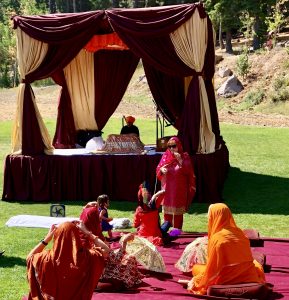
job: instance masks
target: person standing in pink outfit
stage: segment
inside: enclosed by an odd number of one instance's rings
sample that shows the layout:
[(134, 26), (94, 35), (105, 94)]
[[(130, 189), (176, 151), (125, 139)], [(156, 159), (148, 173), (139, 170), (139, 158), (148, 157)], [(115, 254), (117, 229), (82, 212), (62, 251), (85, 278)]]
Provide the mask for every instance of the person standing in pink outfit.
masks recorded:
[(157, 177), (161, 182), (162, 189), (165, 190), (164, 198), (162, 205), (163, 205), (164, 221), (170, 222), (174, 228), (182, 229), (183, 221), (183, 214), (187, 212), (195, 194), (196, 188), (194, 171), (191, 159), (188, 153), (184, 152), (182, 145), (178, 137), (172, 137), (167, 144), (167, 149), (163, 155), (157, 167), (156, 171)]

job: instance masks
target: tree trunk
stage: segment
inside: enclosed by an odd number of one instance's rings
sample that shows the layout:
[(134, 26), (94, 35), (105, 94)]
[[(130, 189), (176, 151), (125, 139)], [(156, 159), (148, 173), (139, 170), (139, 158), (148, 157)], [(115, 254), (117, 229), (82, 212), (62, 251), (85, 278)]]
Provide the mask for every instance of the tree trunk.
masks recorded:
[(70, 11), (70, 9), (69, 0), (66, 0), (66, 12), (69, 13)]
[(138, 8), (139, 6), (139, 0), (133, 0), (133, 8)]
[(156, 0), (146, 0), (145, 3), (145, 7), (153, 7), (157, 6)]
[(77, 12), (76, 4), (76, 0), (73, 0), (73, 11), (74, 13)]
[(146, 1), (144, 0), (133, 0), (133, 8), (141, 8), (145, 7), (146, 3)]
[(253, 45), (252, 45), (254, 50), (260, 49), (260, 38), (259, 34), (260, 28), (260, 20), (258, 15), (257, 17), (256, 15), (255, 20), (253, 24)]
[(225, 47), (223, 42), (222, 33), (222, 23), (220, 20), (219, 27), (219, 41), (220, 49), (224, 49)]
[(54, 13), (56, 12), (56, 7), (55, 0), (49, 0), (49, 13), (53, 14)]
[(112, 7), (115, 8), (119, 8), (119, 0), (112, 0)]
[(226, 53), (228, 53), (233, 54), (233, 50), (231, 41), (232, 39), (232, 35), (230, 30), (227, 30), (226, 33)]

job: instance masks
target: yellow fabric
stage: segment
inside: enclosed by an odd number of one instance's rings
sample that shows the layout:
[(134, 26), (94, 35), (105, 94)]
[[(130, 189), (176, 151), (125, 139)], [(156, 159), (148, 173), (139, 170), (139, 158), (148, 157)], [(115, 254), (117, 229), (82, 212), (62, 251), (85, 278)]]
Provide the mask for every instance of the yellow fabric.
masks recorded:
[(95, 120), (95, 97), (94, 74), (94, 53), (82, 49), (76, 57), (71, 61), (69, 65), (65, 67), (64, 72), (69, 92), (71, 98), (72, 108), (76, 130), (99, 130)]
[[(37, 69), (42, 62), (45, 57), (48, 50), (48, 45), (45, 43), (36, 40), (30, 37), (20, 29), (18, 28), (16, 29), (17, 39), (17, 56), (19, 68), (20, 78), (21, 80), (25, 79), (25, 76), (30, 73)], [(24, 96), (25, 84), (20, 83), (18, 90), (16, 116), (14, 121), (11, 145), (12, 143), (12, 153), (17, 154), (22, 154), (22, 131), (23, 109)], [(49, 134), (45, 126), (38, 109), (32, 89), (30, 87), (32, 99), (40, 129), (42, 137), (45, 147), (45, 153), (52, 154), (53, 148)]]
[(193, 77), (191, 76), (187, 76), (189, 77), (184, 77), (184, 85), (185, 99), (187, 96), (189, 85)]
[(195, 294), (206, 294), (207, 288), (212, 285), (217, 284), (232, 284), (252, 282), (265, 282), (265, 276), (261, 265), (254, 261), (252, 255), (248, 238), (244, 234), (242, 230), (237, 227), (230, 210), (225, 204), (221, 203), (211, 204), (209, 208), (208, 225), (208, 236), (209, 240), (208, 245), (208, 260), (205, 266), (195, 265), (192, 271), (193, 277), (188, 286), (188, 290)]
[[(191, 18), (176, 30), (170, 34), (170, 36), (176, 52), (181, 60), (192, 69), (199, 73), (201, 73), (203, 69), (207, 44), (207, 19), (200, 18), (198, 10), (195, 11)], [(199, 76), (200, 102), (200, 113), (201, 117), (200, 124), (200, 135), (198, 151), (200, 153), (211, 153), (215, 151), (215, 136), (212, 130), (211, 118), (210, 113), (208, 98), (203, 77)], [(185, 86), (185, 95), (187, 90)]]

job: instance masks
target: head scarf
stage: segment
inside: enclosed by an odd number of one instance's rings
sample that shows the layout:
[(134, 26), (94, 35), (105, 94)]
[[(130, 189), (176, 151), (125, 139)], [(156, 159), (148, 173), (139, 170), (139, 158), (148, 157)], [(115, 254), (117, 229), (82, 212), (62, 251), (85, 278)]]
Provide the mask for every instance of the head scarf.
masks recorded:
[(99, 212), (98, 207), (95, 206), (93, 207), (84, 208), (80, 216), (80, 220), (83, 221), (83, 222), (87, 229), (100, 238), (100, 239), (105, 240), (104, 235), (103, 237), (100, 221), (99, 216)]
[(149, 185), (145, 180), (141, 185), (140, 183), (138, 194), (138, 206), (142, 207), (144, 210), (144, 208), (148, 208), (149, 202), (151, 199), (151, 195), (149, 187)]
[[(162, 157), (157, 167), (157, 169), (156, 171), (159, 178), (160, 170), (161, 168), (172, 163), (174, 161), (176, 161), (176, 159), (174, 155), (172, 153), (169, 148), (168, 148), (162, 156)], [(175, 137), (170, 138), (168, 142), (167, 141), (167, 145), (173, 142), (177, 145), (178, 149), (178, 153), (183, 157), (184, 155), (183, 148), (181, 142), (178, 137), (174, 136)]]
[[(208, 258), (205, 270), (203, 273), (195, 274), (193, 279), (195, 284), (191, 291), (196, 294), (206, 294), (208, 286), (215, 284), (230, 284), (248, 282), (264, 282), (265, 279), (263, 271), (258, 271), (253, 263), (253, 259), (248, 238), (245, 235), (241, 229), (237, 227), (231, 212), (227, 205), (223, 203), (216, 203), (211, 205), (210, 205), (208, 213)], [(234, 274), (234, 278), (232, 282), (232, 274)]]
[(29, 299), (91, 299), (95, 287), (103, 271), (104, 265), (104, 259), (100, 251), (95, 248), (90, 250), (84, 247), (79, 233), (79, 229), (71, 222), (63, 222), (56, 230), (54, 234), (54, 242), (51, 250), (43, 250), (42, 252), (32, 255), (27, 261), (27, 265), (28, 279), (30, 287)]
[(126, 124), (127, 123), (131, 123), (132, 125), (135, 121), (135, 118), (132, 116), (129, 116), (125, 117)]
[(229, 208), (226, 204), (222, 203), (214, 203), (216, 204), (212, 204), (209, 206), (208, 215), (208, 238), (209, 238), (224, 228), (232, 227), (233, 228), (237, 228), (233, 217), (231, 212)]

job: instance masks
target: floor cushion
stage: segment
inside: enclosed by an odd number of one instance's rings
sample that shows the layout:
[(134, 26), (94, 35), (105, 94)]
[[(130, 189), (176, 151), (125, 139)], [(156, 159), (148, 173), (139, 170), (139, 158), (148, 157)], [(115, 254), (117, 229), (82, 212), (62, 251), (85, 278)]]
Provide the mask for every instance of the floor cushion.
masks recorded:
[(266, 284), (256, 283), (242, 283), (242, 284), (220, 285), (215, 285), (208, 287), (207, 294), (207, 295), (211, 296), (224, 297), (228, 298), (231, 297), (249, 299), (258, 299), (263, 300), (267, 298), (270, 292), (270, 290)]
[(250, 246), (253, 247), (262, 247), (264, 246), (264, 242), (263, 239), (260, 238), (260, 235), (258, 231), (254, 229), (244, 229), (243, 231), (245, 235), (246, 235), (250, 242)]

